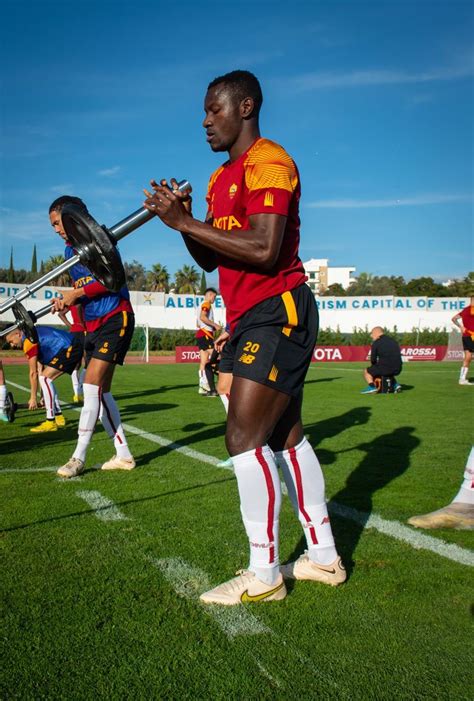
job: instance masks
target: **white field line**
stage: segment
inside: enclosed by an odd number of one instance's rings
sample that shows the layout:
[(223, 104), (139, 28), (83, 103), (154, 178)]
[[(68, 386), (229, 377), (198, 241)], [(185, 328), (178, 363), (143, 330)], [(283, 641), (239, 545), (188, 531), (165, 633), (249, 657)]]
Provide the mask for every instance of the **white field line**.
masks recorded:
[(334, 502), (328, 504), (330, 511), (342, 517), (353, 521), (367, 528), (373, 528), (386, 535), (410, 545), (417, 550), (428, 550), (446, 558), (464, 565), (474, 566), (474, 552), (451, 543), (447, 543), (440, 539), (415, 531), (399, 522), (384, 519), (376, 514), (369, 514), (360, 512), (355, 509)]
[[(474, 552), (456, 545), (448, 543), (440, 539), (417, 532), (407, 527), (395, 520), (384, 519), (376, 514), (369, 515), (333, 502), (329, 505), (334, 512), (343, 517), (357, 522), (367, 528), (373, 528), (384, 534), (411, 545), (417, 549), (427, 550), (447, 559), (469, 566), (474, 566)], [(123, 424), (125, 430), (160, 445), (168, 447), (194, 459), (216, 466), (219, 461), (218, 459), (180, 445), (167, 439), (142, 430), (134, 426)], [(28, 389), (20, 385), (13, 385), (19, 388), (29, 393)], [(219, 469), (227, 469), (233, 471), (232, 467)], [(79, 412), (79, 408), (74, 408)]]
[[(165, 558), (161, 559), (149, 558), (153, 565), (158, 568), (179, 596), (199, 602), (199, 594), (210, 589), (211, 585), (207, 574), (198, 568), (190, 565), (181, 558)], [(246, 636), (273, 632), (261, 622), (244, 606), (233, 606), (229, 607), (211, 606), (202, 604), (203, 611), (216, 621), (219, 626), (229, 639), (242, 635)]]
[(94, 511), (95, 516), (100, 520), (105, 521), (118, 521), (127, 520), (127, 518), (116, 506), (113, 501), (103, 496), (100, 492), (93, 490), (80, 490), (75, 493), (78, 496), (86, 502)]
[(5, 473), (15, 473), (19, 474), (24, 473), (32, 473), (51, 472), (55, 472), (59, 467), (43, 467), (41, 468), (23, 468), (25, 469), (17, 468), (0, 468), (0, 473), (4, 474)]

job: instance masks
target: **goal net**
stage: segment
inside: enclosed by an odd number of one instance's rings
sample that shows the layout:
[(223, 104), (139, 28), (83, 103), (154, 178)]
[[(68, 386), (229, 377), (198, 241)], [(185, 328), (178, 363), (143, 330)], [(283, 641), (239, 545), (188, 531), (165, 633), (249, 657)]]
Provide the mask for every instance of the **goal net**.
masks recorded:
[(464, 353), (463, 351), (462, 340), (462, 335), (459, 331), (453, 330), (449, 333), (448, 341), (448, 345), (446, 354), (443, 359), (443, 361), (455, 361), (462, 362)]

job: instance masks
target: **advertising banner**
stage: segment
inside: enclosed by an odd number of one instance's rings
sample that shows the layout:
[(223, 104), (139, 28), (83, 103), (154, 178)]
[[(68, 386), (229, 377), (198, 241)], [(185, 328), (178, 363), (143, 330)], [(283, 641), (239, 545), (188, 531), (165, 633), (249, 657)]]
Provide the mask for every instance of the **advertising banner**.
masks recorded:
[[(312, 362), (370, 362), (370, 346), (317, 346), (314, 350)], [(403, 362), (422, 361), (462, 360), (462, 351), (448, 351), (447, 346), (401, 346), (401, 353)], [(176, 363), (191, 362), (199, 362), (199, 351), (197, 347), (189, 346), (178, 346), (176, 349)]]

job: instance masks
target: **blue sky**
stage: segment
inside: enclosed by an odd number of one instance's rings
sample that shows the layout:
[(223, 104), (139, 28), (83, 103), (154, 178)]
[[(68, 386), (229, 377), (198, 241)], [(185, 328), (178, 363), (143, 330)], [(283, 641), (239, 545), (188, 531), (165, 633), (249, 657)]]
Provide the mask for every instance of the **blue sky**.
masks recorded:
[[(194, 214), (202, 219), (208, 175), (225, 159), (208, 148), (202, 124), (205, 87), (216, 76), (236, 68), (250, 69), (259, 77), (264, 93), (261, 134), (282, 144), (297, 162), (302, 179), (301, 228), (301, 258), (329, 258), (331, 265), (349, 265), (377, 275), (432, 276), (440, 280), (463, 276), (474, 267), (472, 256), (473, 200), (473, 3), (437, 0), (355, 2), (323, 1), (182, 2), (177, 3), (89, 0), (4, 0), (0, 9), (2, 74), (0, 208), (1, 251), (0, 267), (7, 267), (12, 244), (15, 267), (30, 268), (34, 241), (41, 260), (62, 252), (60, 241), (49, 225), (47, 212), (50, 202), (62, 193), (83, 197), (97, 221), (111, 226), (143, 204), (142, 190), (151, 178), (188, 177), (194, 188)], [(158, 261), (172, 274), (184, 264), (192, 264), (179, 235), (153, 220), (120, 242), (122, 257), (129, 261), (136, 259), (147, 268)]]

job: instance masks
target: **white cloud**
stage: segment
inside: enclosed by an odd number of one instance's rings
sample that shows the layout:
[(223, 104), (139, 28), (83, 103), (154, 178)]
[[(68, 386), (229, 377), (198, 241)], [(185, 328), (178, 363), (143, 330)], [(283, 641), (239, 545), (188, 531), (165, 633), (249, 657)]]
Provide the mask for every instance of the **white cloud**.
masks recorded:
[(50, 191), (57, 194), (61, 193), (62, 194), (69, 193), (73, 191), (74, 189), (74, 185), (70, 183), (64, 183), (66, 184), (61, 184), (53, 186), (51, 186)]
[(120, 166), (115, 166), (110, 168), (109, 168), (98, 171), (98, 175), (106, 177), (111, 177), (115, 175), (121, 170)]
[(374, 69), (343, 72), (332, 71), (308, 73), (292, 78), (292, 84), (297, 91), (307, 91), (320, 89), (367, 86), (404, 84), (417, 84), (452, 80), (473, 76), (473, 67), (470, 61), (464, 65), (447, 68), (440, 68), (426, 71), (414, 72), (409, 72), (397, 70), (382, 70)]
[(357, 208), (382, 208), (408, 206), (421, 206), (428, 205), (447, 204), (461, 202), (472, 202), (474, 198), (473, 193), (462, 193), (460, 194), (423, 194), (410, 197), (364, 200), (350, 199), (328, 200), (322, 200), (308, 203), (305, 207), (312, 208), (352, 209)]

